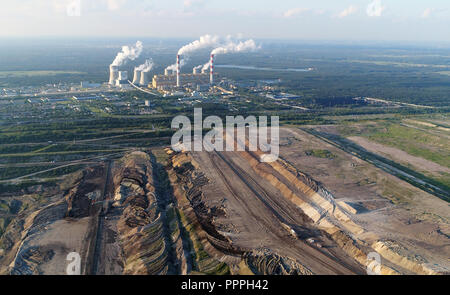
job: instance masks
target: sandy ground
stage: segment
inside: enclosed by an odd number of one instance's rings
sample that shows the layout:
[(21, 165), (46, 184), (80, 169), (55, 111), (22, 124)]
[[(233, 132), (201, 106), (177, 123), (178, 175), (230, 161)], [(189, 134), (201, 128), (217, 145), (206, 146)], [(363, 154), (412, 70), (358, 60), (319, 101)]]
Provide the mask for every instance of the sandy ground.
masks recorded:
[[(282, 143), (287, 143), (281, 149), (281, 156), (303, 172), (322, 183), (333, 194), (336, 199), (359, 205), (361, 210), (351, 217), (359, 224), (382, 239), (391, 239), (406, 247), (411, 255), (417, 255), (423, 258), (430, 264), (436, 264), (450, 270), (450, 208), (448, 203), (413, 186), (389, 174), (334, 147), (299, 129), (283, 129), (280, 134)], [(324, 159), (306, 155), (305, 151), (309, 149), (327, 149), (337, 156), (332, 159)], [(372, 242), (370, 235), (362, 238)]]
[(103, 216), (99, 218), (104, 218), (104, 225), (102, 233), (99, 233), (102, 235), (101, 240), (101, 246), (98, 269), (96, 275), (113, 275), (122, 274), (123, 270), (123, 263), (122, 250), (119, 243), (118, 239), (117, 226), (117, 222), (120, 216), (118, 209), (117, 212), (112, 211), (107, 215), (107, 219)]
[(58, 220), (33, 234), (28, 237), (22, 247), (26, 249), (34, 247), (38, 247), (44, 251), (49, 250), (53, 251), (53, 256), (51, 260), (40, 265), (40, 268), (45, 275), (66, 275), (66, 269), (70, 262), (67, 259), (67, 255), (72, 252), (79, 253), (81, 258), (81, 269), (83, 270), (86, 265), (88, 242), (92, 235), (91, 223), (92, 219), (91, 216), (74, 221), (70, 220)]
[(440, 176), (439, 173), (450, 173), (450, 169), (449, 168), (419, 157), (413, 156), (403, 151), (396, 148), (386, 146), (369, 140), (365, 138), (355, 136), (347, 138), (354, 142), (371, 152), (382, 155), (394, 161), (399, 162), (403, 164), (409, 164), (422, 171), (429, 172), (437, 176)]
[(321, 240), (326, 247), (319, 249), (310, 245), (303, 240), (293, 238), (286, 229), (282, 227), (281, 221), (295, 226), (300, 231), (308, 232), (314, 230), (300, 210), (296, 206), (285, 199), (280, 192), (255, 173), (246, 160), (240, 157), (238, 153), (232, 152), (213, 153), (203, 152), (197, 152), (192, 155), (199, 164), (206, 177), (210, 179), (210, 183), (202, 188), (210, 207), (222, 204), (225, 208), (226, 217), (218, 218), (215, 222), (218, 228), (225, 228), (227, 232), (221, 232), (232, 240), (234, 245), (242, 248), (263, 250), (268, 249), (278, 254), (295, 259), (315, 273), (320, 274), (341, 274), (364, 273), (363, 269), (352, 259), (345, 254), (329, 240), (323, 236), (315, 236), (315, 238)]

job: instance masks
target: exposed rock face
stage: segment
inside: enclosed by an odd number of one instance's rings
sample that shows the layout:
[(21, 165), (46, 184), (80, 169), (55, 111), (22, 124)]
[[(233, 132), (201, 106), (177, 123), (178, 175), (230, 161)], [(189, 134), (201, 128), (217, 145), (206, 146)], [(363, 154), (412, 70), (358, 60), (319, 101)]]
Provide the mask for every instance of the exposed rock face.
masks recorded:
[(202, 185), (208, 183), (208, 179), (203, 174), (198, 172), (190, 163), (186, 163), (181, 166), (174, 168), (180, 180), (185, 186), (186, 197), (189, 201), (191, 206), (195, 213), (196, 217), (206, 234), (208, 241), (218, 249), (222, 251), (234, 254), (240, 254), (244, 252), (233, 247), (228, 239), (217, 231), (215, 226), (213, 223), (214, 218), (220, 214), (220, 208), (213, 207), (213, 208), (208, 207), (203, 200), (204, 196), (201, 190)]
[(95, 228), (91, 222), (94, 211), (92, 205), (92, 201), (88, 196), (99, 195), (104, 167), (99, 166), (94, 168), (88, 168), (83, 172), (81, 177), (68, 188), (64, 196), (52, 198), (53, 202), (47, 202), (39, 206), (38, 204), (23, 212), (11, 222), (1, 240), (1, 244), (5, 250), (5, 255), (1, 259), (2, 268), (1, 272), (12, 274), (65, 274), (66, 258), (69, 252), (77, 252), (83, 257), (84, 273), (89, 264), (87, 260), (90, 245), (89, 241)]
[(311, 271), (300, 264), (288, 258), (279, 256), (275, 254), (269, 253), (250, 253), (245, 256), (245, 261), (249, 268), (255, 273), (265, 275), (310, 275), (314, 274)]
[[(185, 214), (193, 213), (190, 217), (194, 224), (198, 224), (202, 229), (196, 228), (196, 232), (200, 235), (199, 241), (208, 252), (217, 257), (222, 256), (221, 260), (227, 260), (227, 257), (235, 257), (235, 260), (229, 266), (234, 269), (236, 273), (241, 273), (243, 263), (247, 269), (246, 273), (275, 275), (298, 274), (313, 274), (310, 270), (290, 258), (281, 256), (267, 249), (265, 252), (255, 249), (237, 247), (227, 236), (221, 233), (233, 233), (236, 231), (232, 228), (226, 228), (221, 224), (216, 224), (215, 220), (219, 217), (227, 216), (226, 210), (220, 206), (212, 206), (204, 200), (206, 197), (202, 191), (202, 187), (210, 182), (208, 178), (199, 170), (196, 162), (186, 154), (172, 154), (171, 163), (173, 167), (171, 181), (179, 187), (175, 191), (179, 205)], [(183, 195), (189, 203), (183, 205)]]
[(168, 251), (165, 239), (163, 223), (161, 219), (161, 213), (158, 208), (158, 203), (155, 197), (155, 193), (153, 169), (150, 158), (148, 154), (136, 152), (126, 156), (122, 160), (119, 168), (114, 180), (116, 186), (114, 200), (114, 206), (121, 210), (121, 215), (117, 225), (120, 243), (123, 251), (125, 260), (123, 274), (167, 274), (169, 270)]
[(40, 265), (51, 260), (54, 255), (54, 251), (51, 249), (46, 249), (43, 247), (30, 247), (20, 253), (16, 259), (14, 267), (11, 271), (11, 275), (30, 275), (43, 274), (42, 270), (40, 269)]

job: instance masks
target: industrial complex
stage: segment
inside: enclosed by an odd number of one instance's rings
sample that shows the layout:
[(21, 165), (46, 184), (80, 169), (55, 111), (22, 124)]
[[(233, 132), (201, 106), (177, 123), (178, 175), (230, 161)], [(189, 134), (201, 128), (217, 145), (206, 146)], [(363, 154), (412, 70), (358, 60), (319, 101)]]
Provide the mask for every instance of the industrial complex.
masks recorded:
[(210, 86), (213, 85), (218, 76), (214, 71), (214, 56), (212, 53), (209, 63), (209, 74), (207, 68), (199, 69), (198, 67), (194, 67), (191, 74), (181, 74), (181, 67), (180, 62), (181, 56), (177, 54), (176, 70), (166, 69), (163, 74), (153, 76), (152, 80), (150, 82), (150, 71), (142, 71), (137, 68), (135, 68), (132, 82), (128, 79), (128, 73), (125, 71), (120, 71), (118, 66), (114, 65), (110, 65), (110, 74), (109, 85), (113, 87), (123, 87), (132, 84), (136, 86), (146, 87), (164, 91), (188, 87), (192, 89), (201, 90), (209, 89)]

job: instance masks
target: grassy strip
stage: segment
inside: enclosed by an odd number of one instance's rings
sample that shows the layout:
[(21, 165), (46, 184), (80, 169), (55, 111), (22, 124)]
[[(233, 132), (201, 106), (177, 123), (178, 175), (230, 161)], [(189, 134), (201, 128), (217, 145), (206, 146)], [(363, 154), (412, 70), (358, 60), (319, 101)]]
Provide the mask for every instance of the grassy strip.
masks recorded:
[(58, 155), (76, 154), (97, 153), (107, 153), (118, 152), (127, 151), (127, 149), (106, 149), (104, 150), (93, 150), (63, 151), (58, 152), (38, 153), (32, 153), (12, 154), (6, 154), (0, 155), (0, 157), (32, 157), (37, 156)]
[(450, 187), (433, 179), (390, 160), (367, 151), (360, 146), (346, 139), (336, 135), (323, 133), (316, 131), (316, 130), (304, 128), (303, 130), (336, 147), (359, 158), (372, 164), (386, 172), (395, 176), (409, 183), (414, 186), (438, 197), (450, 203)]

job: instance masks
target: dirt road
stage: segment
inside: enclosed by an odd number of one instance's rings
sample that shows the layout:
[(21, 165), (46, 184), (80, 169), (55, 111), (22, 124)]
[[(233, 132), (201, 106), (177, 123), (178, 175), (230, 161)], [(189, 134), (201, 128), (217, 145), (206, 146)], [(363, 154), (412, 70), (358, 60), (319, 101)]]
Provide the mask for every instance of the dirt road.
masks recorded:
[[(222, 152), (211, 153), (201, 152), (193, 154), (194, 159), (199, 162), (202, 169), (211, 182), (203, 188), (206, 198), (213, 203), (220, 203), (223, 198), (227, 214), (226, 218), (219, 218), (216, 222), (227, 228), (234, 227), (234, 231), (230, 233), (222, 233), (229, 237), (235, 245), (241, 248), (262, 250), (269, 249), (276, 253), (295, 259), (314, 273), (327, 274), (348, 274), (363, 273), (362, 267), (334, 246), (332, 242), (311, 226), (310, 221), (296, 206), (283, 197), (279, 191), (268, 183), (253, 171), (247, 161), (240, 157), (238, 153)], [(309, 237), (313, 237), (326, 245), (322, 248), (315, 247), (304, 240)], [(282, 223), (289, 225), (299, 234), (300, 238), (296, 238), (284, 227)]]

